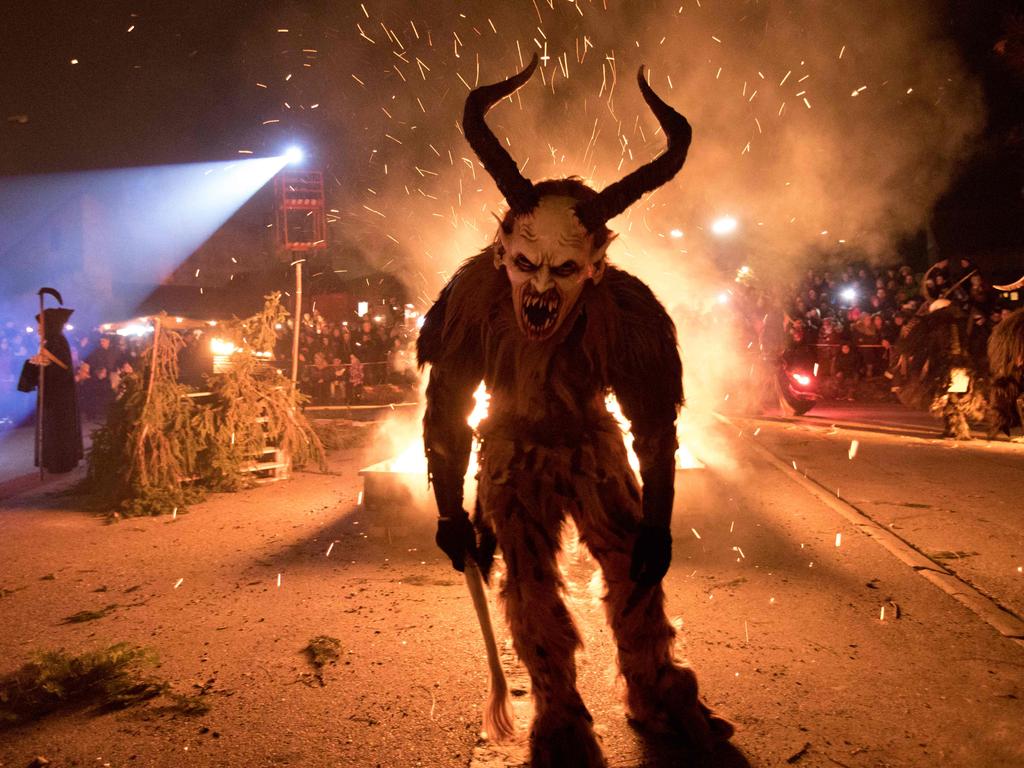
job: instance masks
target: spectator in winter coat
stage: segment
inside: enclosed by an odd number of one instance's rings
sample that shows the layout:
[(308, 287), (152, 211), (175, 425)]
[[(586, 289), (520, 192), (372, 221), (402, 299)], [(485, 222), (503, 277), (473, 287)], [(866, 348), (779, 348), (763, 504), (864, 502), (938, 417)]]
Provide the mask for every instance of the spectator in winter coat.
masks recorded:
[(843, 340), (834, 361), (833, 384), (836, 399), (854, 400), (854, 394), (857, 382), (859, 381), (862, 364), (860, 352), (848, 341)]

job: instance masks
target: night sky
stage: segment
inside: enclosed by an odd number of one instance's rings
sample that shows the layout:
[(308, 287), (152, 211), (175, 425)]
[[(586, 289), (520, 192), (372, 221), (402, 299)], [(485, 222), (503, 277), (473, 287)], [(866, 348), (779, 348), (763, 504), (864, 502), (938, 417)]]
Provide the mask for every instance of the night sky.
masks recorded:
[(882, 254), (899, 235), (923, 225), (938, 201), (936, 229), (966, 247), (1002, 248), (1024, 244), (1021, 159), (1024, 143), (1024, 17), (1009, 0), (845, 3), (775, 2), (554, 0), (504, 2), (376, 3), (130, 2), (108, 0), (92, 3), (21, 3), (0, 31), (0, 174), (8, 176), (276, 155), (294, 139), (310, 147), (329, 180), (329, 199), (346, 238), (380, 243), (380, 263), (408, 256), (433, 275), (453, 263), (435, 252), (456, 229), (461, 258), (486, 241), (500, 197), (472, 160), (457, 125), (468, 86), (505, 77), (534, 51), (547, 54), (544, 77), (494, 109), (490, 121), (532, 178), (577, 173), (601, 187), (660, 151), (662, 143), (635, 92), (633, 73), (641, 62), (652, 68), (651, 84), (695, 124), (694, 146), (678, 198), (656, 197), (619, 230), (641, 225), (652, 233), (678, 224), (693, 233), (728, 200), (762, 230), (765, 253), (808, 252), (817, 236), (859, 248), (857, 254)]

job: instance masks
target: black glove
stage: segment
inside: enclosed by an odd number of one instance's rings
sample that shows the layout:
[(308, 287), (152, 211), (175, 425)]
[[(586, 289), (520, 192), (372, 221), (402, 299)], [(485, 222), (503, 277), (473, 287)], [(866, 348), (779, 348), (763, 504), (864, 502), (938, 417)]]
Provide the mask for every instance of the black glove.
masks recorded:
[(458, 571), (462, 572), (465, 568), (465, 559), (467, 555), (471, 557), (478, 562), (478, 550), (475, 531), (467, 513), (463, 509), (453, 514), (439, 517), (435, 543), (451, 559), (453, 567)]
[(629, 578), (641, 585), (653, 586), (661, 581), (668, 569), (672, 555), (672, 539), (670, 529), (642, 524), (633, 549)]
[(478, 524), (479, 539), (475, 558), (485, 583), (489, 583), (489, 575), (497, 546), (497, 540), (493, 531), (488, 526), (482, 526)]

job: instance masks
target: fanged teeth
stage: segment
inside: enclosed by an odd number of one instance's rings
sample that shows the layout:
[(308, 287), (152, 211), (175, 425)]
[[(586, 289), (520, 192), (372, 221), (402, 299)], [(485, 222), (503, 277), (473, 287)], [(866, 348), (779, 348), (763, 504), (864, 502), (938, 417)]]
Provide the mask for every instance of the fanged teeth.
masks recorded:
[(543, 297), (530, 295), (524, 298), (524, 306), (529, 307), (538, 306), (542, 306), (549, 312), (553, 311), (558, 305), (558, 299), (556, 298), (543, 299)]
[(535, 333), (541, 333), (547, 330), (553, 326), (555, 321), (555, 317), (551, 316), (543, 325), (538, 326), (531, 323), (528, 323), (531, 329)]
[[(545, 297), (544, 295), (531, 294), (523, 296), (523, 318), (531, 336), (542, 337), (553, 328), (558, 318), (560, 300), (557, 295)], [(535, 316), (538, 309), (545, 311), (545, 319), (540, 325), (532, 321), (528, 311), (532, 311)]]

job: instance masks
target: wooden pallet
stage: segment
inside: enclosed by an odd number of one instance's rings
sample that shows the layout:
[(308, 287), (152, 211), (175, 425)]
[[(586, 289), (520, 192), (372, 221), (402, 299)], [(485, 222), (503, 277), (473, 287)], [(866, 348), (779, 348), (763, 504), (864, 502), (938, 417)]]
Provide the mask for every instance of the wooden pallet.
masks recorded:
[(290, 478), (291, 472), (291, 463), (290, 458), (284, 450), (271, 446), (265, 449), (262, 455), (243, 470), (255, 474), (256, 483), (268, 483)]

